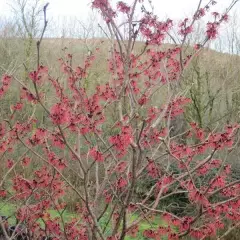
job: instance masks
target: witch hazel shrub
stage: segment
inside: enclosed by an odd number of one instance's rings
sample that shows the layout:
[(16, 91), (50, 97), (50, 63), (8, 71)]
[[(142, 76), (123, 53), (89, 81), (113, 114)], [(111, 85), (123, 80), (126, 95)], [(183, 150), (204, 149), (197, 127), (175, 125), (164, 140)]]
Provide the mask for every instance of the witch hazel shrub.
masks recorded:
[[(28, 81), (25, 85), (17, 76), (5, 74), (1, 78), (0, 98), (4, 99), (13, 86), (12, 82), (17, 81), (20, 99), (12, 105), (8, 119), (2, 119), (0, 125), (0, 145), (1, 163), (3, 167), (0, 190), (1, 201), (6, 204), (12, 203), (16, 206), (14, 214), (17, 221), (16, 229), (25, 228), (24, 233), (27, 239), (95, 239), (108, 240), (139, 239), (143, 236), (147, 239), (180, 239), (186, 236), (202, 239), (227, 233), (239, 225), (240, 194), (239, 189), (240, 180), (234, 180), (231, 176), (231, 166), (226, 163), (225, 158), (236, 148), (239, 125), (235, 123), (228, 124), (218, 131), (200, 128), (195, 122), (188, 125), (186, 132), (180, 133), (186, 140), (180, 143), (177, 136), (171, 136), (171, 122), (184, 113), (185, 106), (192, 103), (178, 87), (184, 75), (185, 71), (194, 56), (199, 53), (206, 43), (218, 37), (220, 26), (228, 20), (228, 13), (237, 2), (233, 2), (224, 13), (211, 12), (217, 2), (211, 1), (206, 5), (199, 4), (194, 15), (177, 23), (170, 19), (161, 22), (148, 8), (147, 2), (136, 0), (129, 3), (121, 1), (115, 5), (107, 0), (95, 0), (90, 4), (103, 16), (111, 42), (109, 58), (100, 64), (105, 64), (110, 78), (91, 91), (83, 87), (100, 50), (96, 48), (91, 55), (86, 56), (83, 64), (77, 65), (73, 55), (69, 53), (65, 58), (61, 58), (58, 62), (63, 78), (52, 75), (49, 66), (39, 65), (39, 53), (36, 70), (30, 71)], [(194, 32), (195, 23), (209, 14), (212, 20), (207, 23), (204, 42), (195, 44), (190, 55), (185, 55), (183, 51), (188, 36)], [(175, 26), (178, 30), (178, 42), (168, 48), (161, 48)], [(3, 236), (13, 239), (14, 235), (5, 224), (2, 217), (1, 226)], [(44, 122), (35, 112), (29, 114), (28, 108), (41, 109), (46, 119)], [(69, 218), (65, 214), (74, 205), (74, 211)], [(136, 48), (139, 38), (143, 39), (140, 50)], [(45, 6), (44, 11), (44, 32), (47, 25)], [(138, 188), (143, 184), (144, 193), (138, 195)], [(178, 205), (179, 196), (184, 198), (183, 206)], [(157, 100), (154, 96), (162, 94), (162, 98)], [(37, 46), (40, 54), (41, 38)], [(27, 114), (27, 120), (22, 120), (21, 116)], [(74, 201), (69, 200), (74, 196)]]

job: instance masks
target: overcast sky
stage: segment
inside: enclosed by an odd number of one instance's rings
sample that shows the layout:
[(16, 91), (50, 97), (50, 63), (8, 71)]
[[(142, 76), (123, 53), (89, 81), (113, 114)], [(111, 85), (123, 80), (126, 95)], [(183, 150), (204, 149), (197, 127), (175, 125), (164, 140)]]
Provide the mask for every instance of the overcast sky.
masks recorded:
[[(97, 26), (98, 22), (103, 26), (100, 16), (92, 13), (91, 4), (92, 0), (39, 0), (43, 6), (46, 2), (50, 3), (48, 8), (47, 17), (50, 23), (44, 37), (69, 37), (74, 38), (84, 37), (83, 29), (79, 23), (83, 23), (91, 32), (87, 37), (95, 37), (102, 36), (102, 31)], [(151, 0), (154, 7), (154, 12), (161, 20), (165, 20), (167, 18), (174, 20), (176, 26), (180, 19), (191, 16), (195, 11), (200, 0)], [(231, 26), (235, 26), (233, 31), (240, 33), (240, 0), (237, 4), (230, 15), (235, 12), (235, 16), (229, 23), (222, 26), (220, 33), (221, 51), (226, 51), (222, 48), (229, 50), (227, 45), (229, 37), (228, 28), (231, 32)], [(19, 0), (0, 0), (0, 16), (11, 16), (12, 11), (10, 6), (13, 2)], [(211, 12), (218, 11), (221, 13), (226, 9), (233, 0), (217, 0), (218, 4), (212, 7)], [(211, 47), (218, 49), (220, 45), (219, 45), (218, 40), (212, 43)], [(202, 6), (206, 5), (210, 0), (202, 0)], [(121, 0), (131, 4), (134, 0)], [(115, 4), (120, 0), (109, 0)], [(205, 22), (209, 20), (208, 16), (205, 20)], [(25, 0), (30, 2), (35, 0)], [(148, 3), (148, 0), (144, 1)]]
[[(83, 20), (86, 19), (90, 10), (90, 4), (91, 0), (39, 0), (43, 2), (48, 2), (50, 3), (49, 7), (48, 16), (56, 17), (69, 16), (75, 16), (78, 18)], [(178, 19), (182, 17), (186, 16), (190, 13), (192, 13), (198, 4), (199, 0), (151, 0), (155, 8), (155, 12), (158, 16), (163, 17), (167, 16), (173, 19)], [(9, 15), (11, 11), (9, 4), (14, 0), (0, 0), (0, 15)], [(218, 5), (214, 9), (218, 10), (219, 9), (225, 9), (232, 0), (218, 0)], [(240, 5), (239, 2), (235, 9), (240, 9)], [(208, 2), (210, 0), (203, 0), (203, 4)], [(127, 0), (126, 2), (132, 3), (132, 0)], [(115, 2), (118, 0), (111, 0)], [(27, 0), (30, 1), (32, 0)]]

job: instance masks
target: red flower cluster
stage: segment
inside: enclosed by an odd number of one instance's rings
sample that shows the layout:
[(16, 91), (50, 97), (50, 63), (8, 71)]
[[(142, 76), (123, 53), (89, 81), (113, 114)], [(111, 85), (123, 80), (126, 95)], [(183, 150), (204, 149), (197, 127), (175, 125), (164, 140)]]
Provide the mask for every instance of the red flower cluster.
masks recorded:
[(45, 66), (40, 66), (37, 71), (34, 71), (29, 73), (29, 77), (33, 82), (37, 84), (41, 84), (45, 76), (46, 77), (48, 73), (48, 68)]
[(71, 116), (67, 105), (63, 103), (56, 103), (51, 109), (51, 118), (54, 124), (59, 125), (66, 124), (70, 122), (70, 116)]
[(126, 14), (130, 12), (130, 8), (131, 7), (127, 6), (127, 4), (121, 1), (120, 0), (117, 4), (117, 7), (120, 12), (125, 13), (126, 13)]
[(2, 85), (0, 89), (0, 98), (5, 94), (8, 89), (9, 89), (12, 78), (11, 76), (7, 75), (3, 75), (1, 79)]
[(123, 157), (127, 152), (128, 148), (132, 142), (133, 140), (132, 129), (131, 127), (126, 125), (121, 127), (121, 133), (117, 135), (113, 136), (109, 138), (109, 142), (114, 145), (114, 147), (118, 153), (119, 158), (120, 157)]
[(103, 162), (104, 161), (104, 157), (102, 153), (97, 150), (95, 146), (94, 148), (90, 149), (89, 153), (92, 158), (96, 161), (99, 162)]
[(180, 35), (185, 36), (193, 32), (193, 27), (192, 25), (188, 25), (189, 19), (187, 18), (185, 18), (184, 21), (182, 21), (179, 25), (180, 28), (179, 33)]
[(209, 22), (207, 25), (207, 30), (206, 32), (208, 39), (215, 39), (217, 37), (219, 25), (217, 22)]

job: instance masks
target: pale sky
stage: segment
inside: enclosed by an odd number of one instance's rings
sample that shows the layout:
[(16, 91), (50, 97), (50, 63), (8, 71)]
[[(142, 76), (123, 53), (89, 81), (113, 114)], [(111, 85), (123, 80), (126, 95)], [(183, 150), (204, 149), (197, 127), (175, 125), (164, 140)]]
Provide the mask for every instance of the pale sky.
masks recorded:
[[(69, 16), (73, 16), (78, 18), (82, 20), (86, 19), (90, 10), (90, 4), (91, 0), (39, 0), (43, 2), (43, 3), (48, 2), (50, 3), (48, 12), (48, 16), (55, 17)], [(173, 19), (178, 19), (184, 17), (193, 12), (197, 5), (200, 0), (152, 0), (152, 2), (155, 7), (155, 12), (158, 16), (163, 17), (167, 16)], [(0, 11), (1, 15), (8, 15), (11, 11), (9, 5), (13, 0), (0, 0)], [(217, 6), (213, 8), (214, 10), (225, 9), (232, 0), (219, 0)], [(240, 9), (240, 5), (239, 2), (235, 9)], [(210, 0), (203, 0), (203, 4), (208, 2)], [(131, 3), (132, 0), (125, 1)], [(113, 0), (111, 1), (115, 2), (118, 0)], [(27, 0), (30, 1), (32, 0)]]
[[(100, 28), (96, 27), (99, 22), (103, 26), (101, 19), (99, 14), (92, 14), (91, 5), (92, 0), (39, 0), (43, 6), (46, 2), (50, 2), (47, 13), (47, 17), (50, 23), (45, 34), (45, 37), (62, 37), (60, 36), (69, 37), (84, 37), (83, 29), (81, 24), (84, 24), (92, 35), (88, 35), (87, 38), (95, 37), (103, 35)], [(200, 0), (151, 0), (154, 7), (154, 12), (161, 20), (165, 20), (167, 18), (174, 20), (175, 26), (183, 18), (191, 16), (195, 11)], [(234, 25), (234, 31), (240, 33), (240, 0), (239, 1), (230, 14), (230, 22), (222, 26), (220, 33), (221, 39), (213, 42), (212, 47), (224, 51), (223, 48), (227, 47), (230, 32)], [(0, 21), (2, 16), (10, 17), (12, 13), (10, 5), (14, 2), (19, 0), (0, 0)], [(216, 11), (222, 13), (229, 5), (234, 0), (217, 0), (218, 4), (212, 7), (210, 13)], [(210, 0), (202, 0), (202, 6), (205, 6)], [(133, 0), (121, 0), (127, 2), (130, 6)], [(108, 0), (115, 4), (120, 0)], [(25, 0), (29, 2), (37, 0)], [(208, 16), (205, 20), (205, 22), (209, 20)], [(234, 13), (233, 19), (231, 17)], [(148, 0), (144, 1), (148, 3)], [(201, 25), (205, 27), (205, 24)]]

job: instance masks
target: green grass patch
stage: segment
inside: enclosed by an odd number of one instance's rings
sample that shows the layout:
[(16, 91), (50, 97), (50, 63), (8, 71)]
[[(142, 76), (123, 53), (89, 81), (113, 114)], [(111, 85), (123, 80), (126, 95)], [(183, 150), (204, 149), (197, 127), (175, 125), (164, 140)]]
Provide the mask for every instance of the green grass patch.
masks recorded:
[[(143, 220), (139, 225), (139, 231), (136, 237), (135, 238), (128, 236), (125, 237), (126, 240), (137, 240), (135, 239), (142, 240), (147, 240), (142, 235), (145, 230), (152, 229), (156, 229), (160, 226), (166, 226), (166, 223), (159, 217), (155, 217), (154, 220), (146, 221), (148, 220)], [(8, 222), (12, 225), (16, 224), (15, 212), (17, 208), (14, 204), (7, 202), (0, 202), (0, 215), (3, 215), (9, 217)], [(69, 222), (73, 218), (77, 217), (77, 214), (65, 210), (62, 215), (64, 223), (65, 222)], [(104, 216), (102, 218), (99, 223), (102, 228), (104, 228), (104, 226), (107, 222), (109, 217), (109, 213), (107, 211)], [(60, 216), (59, 211), (61, 214), (61, 211), (51, 210), (48, 211), (52, 219), (57, 218), (61, 217)], [(138, 214), (134, 214), (128, 217), (130, 218), (128, 219), (129, 223), (131, 223), (138, 219)], [(110, 223), (106, 230), (106, 234), (110, 234), (111, 232), (111, 223)], [(39, 219), (40, 224), (44, 226), (44, 224), (43, 220)], [(162, 239), (165, 240), (165, 238)]]
[[(16, 223), (15, 212), (17, 208), (17, 207), (15, 204), (3, 202), (0, 202), (0, 215), (5, 216), (10, 218), (8, 220), (11, 225), (12, 225)], [(62, 215), (64, 222), (67, 222), (71, 221), (72, 218), (76, 217), (76, 214), (72, 213), (68, 211), (64, 211)], [(49, 210), (48, 212), (53, 219), (59, 217), (60, 217), (60, 215), (61, 211), (58, 212), (57, 210)], [(38, 220), (42, 223), (44, 222), (42, 220)]]
[(14, 214), (16, 209), (16, 206), (15, 205), (10, 203), (0, 202), (0, 215), (3, 216), (9, 217), (8, 222), (11, 224), (15, 224), (16, 219), (15, 218)]

